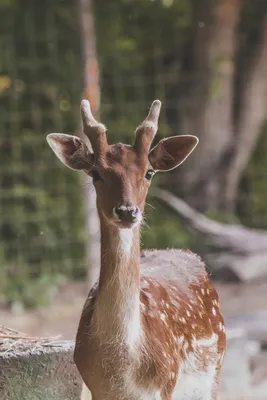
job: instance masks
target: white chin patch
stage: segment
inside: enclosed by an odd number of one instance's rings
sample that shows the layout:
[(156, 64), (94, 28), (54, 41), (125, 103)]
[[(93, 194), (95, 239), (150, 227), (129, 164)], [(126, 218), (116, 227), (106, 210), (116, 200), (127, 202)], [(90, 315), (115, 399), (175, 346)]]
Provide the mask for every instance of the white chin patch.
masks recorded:
[(130, 255), (132, 246), (133, 233), (133, 229), (120, 229), (119, 233), (120, 235), (120, 250), (123, 255)]
[(80, 400), (92, 400), (92, 396), (91, 393), (84, 383), (83, 383), (81, 395)]

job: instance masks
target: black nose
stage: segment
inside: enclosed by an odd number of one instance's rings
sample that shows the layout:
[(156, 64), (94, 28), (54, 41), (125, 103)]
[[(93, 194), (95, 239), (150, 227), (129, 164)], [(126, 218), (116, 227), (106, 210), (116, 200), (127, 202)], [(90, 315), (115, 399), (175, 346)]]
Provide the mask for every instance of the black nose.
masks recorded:
[(137, 219), (139, 214), (139, 210), (137, 207), (131, 206), (120, 205), (120, 206), (115, 207), (114, 211), (116, 215), (121, 221), (128, 222), (135, 222)]

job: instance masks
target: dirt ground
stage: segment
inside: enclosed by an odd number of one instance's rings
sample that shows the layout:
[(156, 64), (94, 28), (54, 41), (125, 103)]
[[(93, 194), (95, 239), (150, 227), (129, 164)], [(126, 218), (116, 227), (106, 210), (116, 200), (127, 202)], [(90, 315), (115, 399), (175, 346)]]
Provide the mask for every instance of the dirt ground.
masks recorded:
[[(63, 338), (74, 338), (82, 307), (87, 294), (87, 288), (85, 283), (75, 283), (71, 282), (66, 284), (60, 288), (54, 300), (53, 304), (46, 308), (33, 311), (19, 311), (11, 313), (9, 310), (0, 310), (0, 324), (31, 335), (46, 336), (52, 336), (61, 334)], [(215, 284), (220, 297), (222, 311), (227, 316), (233, 316), (245, 313), (255, 314), (263, 311), (267, 312), (267, 281), (260, 281), (247, 284)], [(236, 326), (238, 329), (238, 321)], [(267, 331), (266, 333), (266, 341), (267, 339)]]

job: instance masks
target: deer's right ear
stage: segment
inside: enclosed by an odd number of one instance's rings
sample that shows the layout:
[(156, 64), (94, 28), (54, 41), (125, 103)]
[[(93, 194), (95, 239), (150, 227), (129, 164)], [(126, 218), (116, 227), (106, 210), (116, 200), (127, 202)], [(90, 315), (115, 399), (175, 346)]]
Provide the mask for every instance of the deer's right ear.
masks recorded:
[(47, 142), (61, 162), (69, 168), (76, 170), (85, 170), (87, 171), (91, 169), (94, 162), (94, 156), (89, 150), (85, 143), (79, 138), (75, 136), (59, 133), (54, 133), (47, 135)]

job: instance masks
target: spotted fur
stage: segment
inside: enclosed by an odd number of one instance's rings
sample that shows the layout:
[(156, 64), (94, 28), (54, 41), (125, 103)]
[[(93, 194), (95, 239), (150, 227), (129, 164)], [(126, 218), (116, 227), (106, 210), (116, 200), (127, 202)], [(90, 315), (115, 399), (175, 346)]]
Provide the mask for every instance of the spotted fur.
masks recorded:
[(157, 171), (171, 170), (183, 162), (193, 150), (199, 141), (195, 136), (185, 135), (163, 139), (150, 151), (150, 147), (156, 133), (161, 103), (157, 100), (153, 102), (148, 115), (136, 131), (135, 144), (131, 146), (122, 144), (108, 145), (105, 126), (97, 122), (92, 115), (89, 103), (84, 100), (81, 105), (84, 132), (91, 142), (94, 153), (93, 155), (82, 140), (65, 134), (48, 134), (48, 142), (61, 161), (70, 168), (84, 171), (93, 177), (97, 196), (97, 205), (101, 230), (101, 265), (99, 281), (92, 288), (84, 305), (77, 333), (74, 357), (75, 362), (84, 382), (80, 400), (187, 400), (216, 400), (219, 378), (225, 347), (225, 330), (223, 318), (220, 311), (218, 296), (208, 277), (203, 262), (194, 254), (188, 251), (157, 251), (145, 252), (140, 258), (140, 223), (142, 219), (151, 176)]

